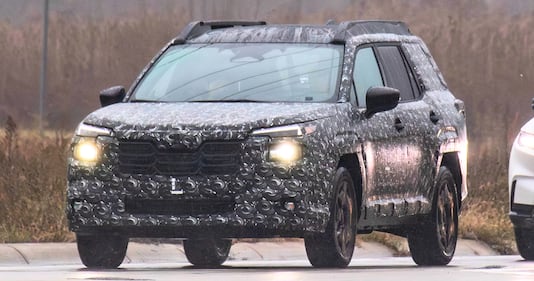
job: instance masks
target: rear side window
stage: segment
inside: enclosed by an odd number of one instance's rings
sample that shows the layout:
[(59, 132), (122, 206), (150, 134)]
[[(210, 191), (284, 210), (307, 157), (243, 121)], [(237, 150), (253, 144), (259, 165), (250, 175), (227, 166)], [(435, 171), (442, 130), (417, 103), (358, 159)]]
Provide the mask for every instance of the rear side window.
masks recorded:
[(406, 101), (415, 99), (414, 89), (412, 88), (416, 87), (415, 81), (413, 81), (413, 76), (410, 75), (406, 66), (406, 62), (397, 46), (379, 46), (377, 48), (381, 61), (386, 83), (386, 86), (398, 89), (400, 92), (401, 101)]
[(424, 87), (425, 90), (433, 91), (436, 90), (444, 90), (448, 88), (437, 66), (428, 49), (424, 44), (419, 44), (411, 43), (403, 45), (404, 49), (409, 56), (410, 60), (413, 65), (414, 72), (416, 73), (418, 78)]
[(357, 51), (354, 67), (353, 76), (353, 80), (355, 84), (356, 93), (356, 97), (359, 107), (366, 107), (366, 94), (368, 89), (372, 87), (379, 86), (384, 86), (383, 79), (372, 47), (368, 47), (361, 49)]

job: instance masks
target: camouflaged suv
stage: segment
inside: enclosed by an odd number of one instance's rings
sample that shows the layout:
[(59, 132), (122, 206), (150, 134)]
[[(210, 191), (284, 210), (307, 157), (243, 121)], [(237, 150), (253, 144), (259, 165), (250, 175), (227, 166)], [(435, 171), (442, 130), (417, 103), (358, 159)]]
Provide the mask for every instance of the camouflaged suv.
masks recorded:
[(101, 91), (100, 98), (103, 107), (87, 116), (75, 131), (68, 165), (67, 213), (70, 229), (76, 233), (80, 258), (87, 267), (113, 268), (122, 264), (130, 237), (165, 237), (182, 238), (186, 256), (192, 264), (207, 267), (220, 265), (227, 259), (233, 238), (303, 237), (309, 261), (316, 267), (346, 267), (352, 258), (356, 233), (387, 232), (407, 237), (414, 262), (420, 265), (444, 265), (449, 263), (455, 251), (461, 205), (466, 195), (466, 136), (464, 104), (451, 94), (425, 44), (401, 22), (366, 21), (330, 22), (325, 25), (273, 25), (262, 22), (243, 22), (210, 21), (191, 23), (156, 56), (127, 91), (121, 86)]

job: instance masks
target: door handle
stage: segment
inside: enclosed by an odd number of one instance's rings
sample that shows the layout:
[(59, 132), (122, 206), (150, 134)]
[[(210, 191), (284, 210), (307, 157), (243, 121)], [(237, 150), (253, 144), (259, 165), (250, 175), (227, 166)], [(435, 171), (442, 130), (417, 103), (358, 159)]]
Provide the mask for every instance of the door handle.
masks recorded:
[(440, 118), (432, 109), (429, 114), (429, 117), (431, 121), (433, 124), (437, 124), (440, 119)]
[(405, 126), (399, 118), (396, 118), (395, 121), (394, 126), (397, 131), (400, 131), (404, 129), (405, 127)]
[(465, 105), (463, 101), (458, 99), (456, 99), (454, 103), (454, 105), (458, 112), (464, 116), (465, 118)]

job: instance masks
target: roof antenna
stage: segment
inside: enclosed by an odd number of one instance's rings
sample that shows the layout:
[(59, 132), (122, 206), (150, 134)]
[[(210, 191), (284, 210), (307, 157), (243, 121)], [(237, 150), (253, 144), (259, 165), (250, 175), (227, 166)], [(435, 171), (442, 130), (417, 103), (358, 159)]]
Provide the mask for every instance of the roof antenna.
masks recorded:
[(337, 21), (333, 19), (328, 19), (326, 23), (326, 25), (338, 25)]

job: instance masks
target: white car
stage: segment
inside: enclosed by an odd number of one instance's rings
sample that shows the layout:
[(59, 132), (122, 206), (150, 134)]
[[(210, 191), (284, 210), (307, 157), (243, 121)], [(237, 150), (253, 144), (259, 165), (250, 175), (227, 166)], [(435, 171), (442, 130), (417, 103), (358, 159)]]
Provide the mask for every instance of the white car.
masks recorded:
[(515, 233), (518, 250), (523, 258), (527, 260), (534, 260), (534, 118), (524, 125), (515, 140), (511, 150), (509, 166), (509, 183), (510, 205), (510, 218), (514, 226)]

